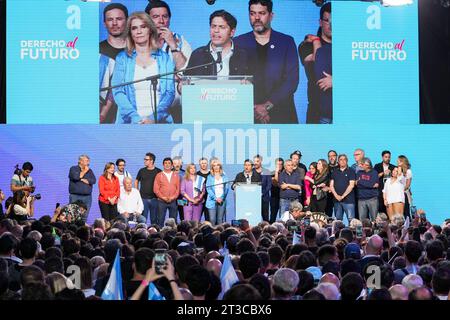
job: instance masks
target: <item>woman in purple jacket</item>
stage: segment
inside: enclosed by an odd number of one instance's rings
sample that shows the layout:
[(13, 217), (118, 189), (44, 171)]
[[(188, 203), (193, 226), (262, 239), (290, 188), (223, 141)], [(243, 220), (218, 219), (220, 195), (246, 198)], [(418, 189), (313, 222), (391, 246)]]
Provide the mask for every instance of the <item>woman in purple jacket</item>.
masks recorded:
[(203, 201), (205, 193), (205, 179), (201, 176), (197, 175), (196, 165), (192, 163), (187, 166), (185, 176), (181, 183), (181, 194), (186, 202), (183, 208), (185, 220), (191, 220), (200, 221), (202, 211), (203, 207)]

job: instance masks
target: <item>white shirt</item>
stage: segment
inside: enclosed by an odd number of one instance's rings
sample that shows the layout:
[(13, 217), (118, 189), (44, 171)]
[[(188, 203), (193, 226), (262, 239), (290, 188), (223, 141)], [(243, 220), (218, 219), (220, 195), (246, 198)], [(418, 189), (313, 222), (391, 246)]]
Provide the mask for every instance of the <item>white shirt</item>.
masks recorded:
[(403, 184), (402, 179), (397, 178), (394, 183), (392, 178), (390, 178), (386, 180), (383, 190), (383, 193), (386, 194), (386, 199), (389, 205), (390, 204), (400, 202), (405, 203), (404, 186), (404, 182)]
[(142, 199), (140, 193), (136, 188), (132, 188), (131, 192), (127, 193), (129, 192), (124, 191), (120, 193), (120, 197), (119, 198), (117, 207), (120, 214), (122, 214), (126, 212), (130, 214), (137, 213), (142, 213), (144, 209), (144, 207)]
[[(151, 81), (143, 81), (134, 84), (135, 90), (136, 104), (137, 112), (141, 118), (147, 118), (154, 121), (154, 111), (155, 109), (153, 105), (153, 90), (151, 85)], [(158, 66), (156, 61), (152, 61), (150, 65), (144, 68), (140, 66), (136, 63), (135, 68), (134, 80), (143, 79), (150, 76), (158, 74)], [(159, 82), (158, 80), (157, 93), (157, 99), (156, 103), (159, 104), (160, 94)]]
[(215, 189), (215, 194), (216, 198), (221, 198), (223, 196), (224, 192), (223, 178), (221, 176), (219, 179), (215, 178), (214, 185), (215, 183), (214, 191)]
[(118, 179), (119, 180), (119, 184), (122, 191), (124, 189), (123, 182), (125, 177), (132, 178), (131, 174), (127, 171), (125, 170), (123, 174), (119, 174), (119, 173), (117, 170), (114, 174)]
[(13, 208), (14, 213), (17, 215), (25, 216), (29, 214), (28, 213), (27, 209), (17, 204), (15, 204)]
[(403, 184), (406, 184), (406, 180), (412, 179), (413, 175), (412, 176), (412, 172), (409, 168), (406, 173), (406, 176), (402, 174), (397, 178), (401, 180)]
[(164, 174), (170, 183), (173, 172), (172, 171), (169, 173), (168, 173), (164, 171), (163, 172)]
[[(217, 64), (217, 71), (220, 71), (216, 74), (219, 76), (229, 76), (230, 70), (230, 60), (234, 50), (234, 44), (235, 43), (231, 42), (231, 47), (229, 51), (225, 54), (222, 50), (222, 62), (221, 64)], [(212, 44), (210, 44), (210, 52), (216, 62), (218, 57), (216, 50), (212, 47)]]

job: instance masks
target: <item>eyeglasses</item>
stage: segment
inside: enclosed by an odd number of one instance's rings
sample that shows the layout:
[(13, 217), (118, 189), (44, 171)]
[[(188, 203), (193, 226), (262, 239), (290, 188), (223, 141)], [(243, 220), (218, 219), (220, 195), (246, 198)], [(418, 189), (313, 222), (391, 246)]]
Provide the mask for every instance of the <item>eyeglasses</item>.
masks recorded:
[(150, 161), (151, 159), (144, 158), (144, 161)]
[(331, 20), (329, 19), (322, 19), (323, 23), (328, 24), (328, 25), (331, 24)]

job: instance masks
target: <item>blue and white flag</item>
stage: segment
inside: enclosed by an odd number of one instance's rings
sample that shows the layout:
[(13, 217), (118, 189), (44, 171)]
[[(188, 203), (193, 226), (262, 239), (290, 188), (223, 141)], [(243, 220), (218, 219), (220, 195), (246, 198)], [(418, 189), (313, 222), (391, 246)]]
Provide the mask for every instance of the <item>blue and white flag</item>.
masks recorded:
[(231, 259), (229, 254), (225, 254), (224, 261), (222, 266), (220, 275), (222, 290), (219, 296), (220, 301), (222, 299), (226, 291), (227, 291), (231, 288), (233, 284), (239, 281), (239, 280), (232, 264)]
[(300, 242), (301, 234), (297, 234), (295, 230), (293, 233), (293, 241), (292, 243), (293, 245), (301, 243)]
[(160, 294), (160, 293), (156, 286), (152, 283), (150, 283), (148, 287), (148, 300), (166, 300), (164, 296)]
[(224, 243), (224, 247), (220, 249), (219, 248), (219, 253), (223, 256), (225, 256), (229, 254), (229, 251), (227, 247), (226, 240)]
[(113, 265), (108, 282), (101, 296), (102, 300), (123, 300), (122, 280), (119, 249), (118, 249)]
[(205, 178), (199, 175), (197, 175), (195, 182), (194, 188), (199, 192), (197, 193), (201, 193), (203, 189), (203, 185), (205, 182)]

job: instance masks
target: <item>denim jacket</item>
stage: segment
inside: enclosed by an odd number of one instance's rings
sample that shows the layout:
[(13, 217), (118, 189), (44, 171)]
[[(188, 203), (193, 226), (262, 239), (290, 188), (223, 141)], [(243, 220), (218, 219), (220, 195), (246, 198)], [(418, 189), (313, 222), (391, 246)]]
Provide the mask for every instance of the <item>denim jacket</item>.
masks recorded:
[[(131, 123), (137, 123), (142, 119), (137, 112), (135, 90), (134, 85), (127, 85), (113, 89), (114, 100), (118, 106), (118, 111), (116, 123), (122, 124)], [(169, 113), (169, 109), (175, 97), (175, 85), (173, 75), (159, 78), (159, 88), (160, 100), (157, 107), (158, 123), (173, 123), (172, 117)], [(134, 49), (130, 57), (125, 50), (119, 53), (116, 58), (116, 62), (112, 79), (112, 86), (135, 80), (134, 78), (136, 59), (137, 55)], [(159, 74), (171, 72), (175, 70), (175, 66), (168, 54), (159, 49), (151, 53), (152, 57), (156, 59), (158, 67)]]
[[(209, 208), (214, 208), (215, 206), (216, 199), (215, 190), (215, 180), (214, 176), (210, 174), (207, 178), (206, 182), (207, 192), (206, 207)], [(222, 198), (224, 203), (226, 203), (227, 196), (230, 189), (230, 184), (226, 175), (222, 173), (222, 178), (224, 185), (224, 193), (221, 198)]]

